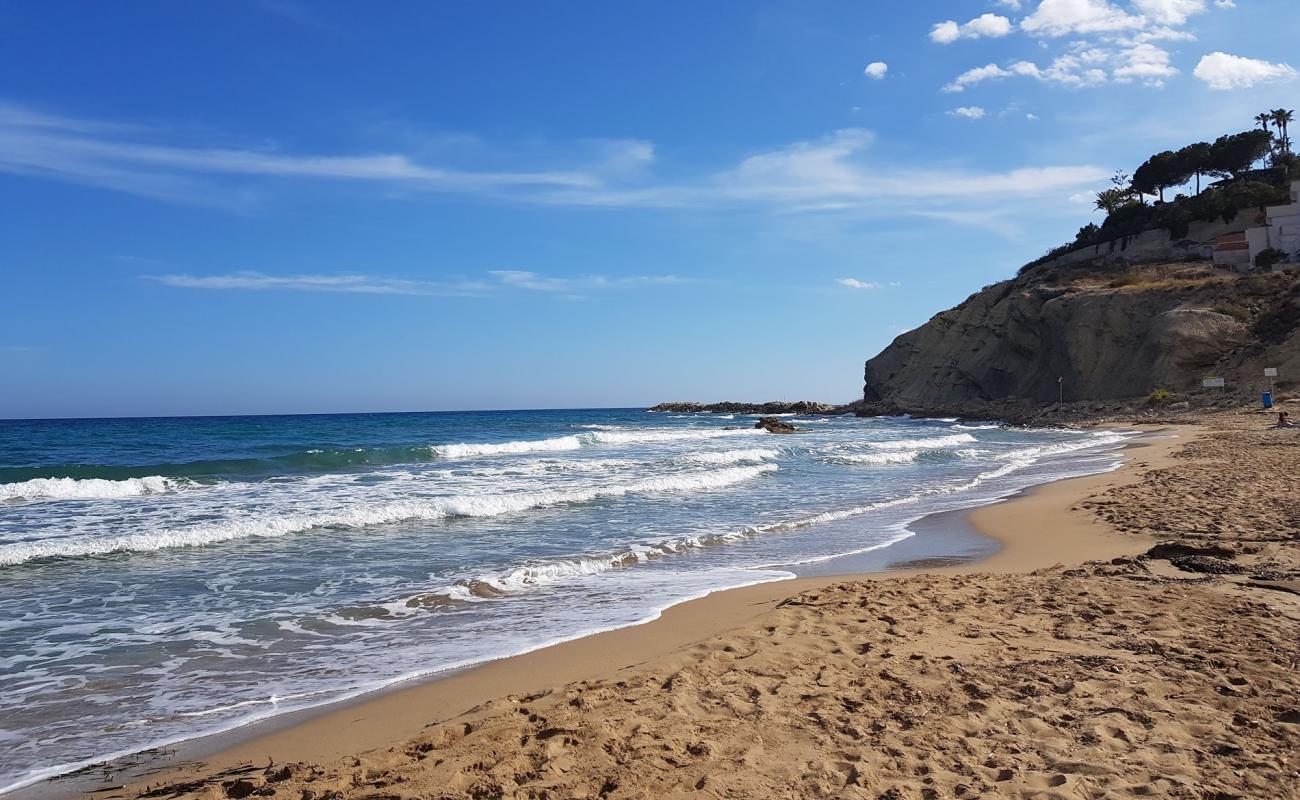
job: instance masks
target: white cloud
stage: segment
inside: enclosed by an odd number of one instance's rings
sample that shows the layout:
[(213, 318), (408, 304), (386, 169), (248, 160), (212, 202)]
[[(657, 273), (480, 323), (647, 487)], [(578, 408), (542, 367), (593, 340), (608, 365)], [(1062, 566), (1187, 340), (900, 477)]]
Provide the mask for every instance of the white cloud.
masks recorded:
[(1196, 41), (1197, 37), (1193, 34), (1187, 31), (1178, 30), (1168, 26), (1155, 26), (1128, 36), (1120, 37), (1119, 44), (1131, 44), (1162, 41), (1168, 42), (1179, 41)]
[(1018, 61), (1004, 67), (993, 63), (968, 70), (943, 87), (943, 92), (958, 93), (984, 82), (1015, 77), (1027, 77), (1045, 83), (1077, 88), (1100, 85), (1112, 80), (1123, 83), (1139, 81), (1152, 86), (1162, 86), (1163, 80), (1177, 74), (1178, 70), (1171, 66), (1169, 53), (1147, 42), (1121, 47), (1092, 47), (1061, 55), (1043, 67), (1029, 61)]
[(1249, 88), (1261, 83), (1293, 80), (1297, 75), (1296, 70), (1286, 63), (1277, 63), (1219, 52), (1214, 52), (1202, 57), (1193, 72), (1194, 76), (1204, 82), (1213, 90), (1227, 90)]
[(991, 37), (995, 38), (1009, 35), (1013, 29), (1011, 21), (1006, 17), (990, 13), (985, 13), (962, 26), (963, 34), (968, 33), (973, 36), (982, 37)]
[(961, 36), (961, 30), (960, 26), (956, 21), (948, 20), (934, 25), (929, 35), (931, 41), (943, 44), (947, 44), (958, 40)]
[(1021, 0), (996, 0), (996, 5), (1007, 8), (1014, 11), (1018, 11), (1022, 9), (1022, 4)]
[(881, 80), (886, 76), (888, 69), (887, 63), (878, 61), (868, 64), (864, 71), (864, 75), (875, 80)]
[(1137, 80), (1152, 86), (1162, 86), (1164, 80), (1178, 74), (1178, 70), (1170, 65), (1170, 57), (1169, 53), (1153, 45), (1144, 43), (1136, 45), (1121, 53), (1120, 57), (1124, 63), (1112, 70), (1112, 76), (1116, 81), (1125, 82)]
[(1013, 26), (1007, 17), (990, 13), (986, 13), (961, 25), (952, 20), (935, 24), (930, 33), (930, 39), (936, 43), (947, 44), (962, 38), (972, 39), (985, 37), (996, 38), (1006, 36), (1012, 32)]
[(1141, 15), (1132, 15), (1104, 0), (1042, 0), (1037, 9), (1022, 21), (1020, 26), (1027, 34), (1053, 37), (1120, 31), (1143, 27), (1147, 22)]
[[(1138, 82), (1157, 88), (1180, 72), (1173, 66), (1170, 53), (1158, 46), (1162, 43), (1196, 41), (1196, 35), (1186, 28), (1195, 16), (1208, 12), (1212, 5), (1219, 8), (1235, 8), (1233, 0), (1014, 0), (994, 4), (1006, 8), (1028, 8), (1018, 27), (1022, 33), (1038, 38), (1037, 46), (1046, 51), (1061, 48), (1051, 62), (1042, 65), (1023, 60), (1007, 65), (992, 64), (967, 70), (942, 88), (946, 92), (957, 92), (986, 81), (1015, 77), (1031, 77), (1046, 83), (1072, 87), (1092, 86), (1109, 82), (1124, 83)], [(934, 26), (930, 38), (945, 44), (977, 33), (966, 30), (980, 20), (998, 18), (997, 14), (988, 14), (963, 26), (951, 20)]]
[(1001, 79), (1014, 76), (1040, 77), (1041, 72), (1037, 66), (1030, 62), (1024, 61), (1018, 61), (1005, 68), (993, 63), (967, 70), (943, 88), (945, 92), (960, 92), (971, 86), (990, 80)]
[(854, 289), (869, 290), (880, 288), (880, 284), (871, 282), (864, 281), (854, 278), (841, 278), (836, 280), (838, 284)]
[(978, 120), (986, 117), (986, 110), (978, 106), (971, 106), (967, 107), (959, 107), (947, 112), (950, 115), (960, 117), (971, 120)]
[(1141, 14), (1158, 24), (1176, 26), (1185, 24), (1190, 16), (1207, 11), (1206, 0), (1132, 0), (1133, 7)]

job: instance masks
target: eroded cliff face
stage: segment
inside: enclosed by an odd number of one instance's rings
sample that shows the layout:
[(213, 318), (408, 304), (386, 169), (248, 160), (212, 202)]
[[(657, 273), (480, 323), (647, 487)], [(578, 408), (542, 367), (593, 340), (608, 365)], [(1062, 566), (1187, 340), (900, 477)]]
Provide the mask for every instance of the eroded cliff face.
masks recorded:
[(938, 314), (921, 327), (902, 335), (866, 364), (864, 400), (905, 409), (940, 409), (1009, 401), (1055, 403), (1061, 393), (1066, 401), (1126, 399), (1145, 396), (1158, 387), (1179, 393), (1197, 389), (1203, 376), (1222, 374), (1238, 386), (1261, 382), (1263, 365), (1281, 367), (1283, 379), (1300, 377), (1300, 353), (1294, 327), (1300, 316), (1295, 299), (1300, 286), (1295, 275), (1227, 276), (1193, 264), (1118, 275), (1066, 275), (1049, 269), (986, 287), (953, 309)]

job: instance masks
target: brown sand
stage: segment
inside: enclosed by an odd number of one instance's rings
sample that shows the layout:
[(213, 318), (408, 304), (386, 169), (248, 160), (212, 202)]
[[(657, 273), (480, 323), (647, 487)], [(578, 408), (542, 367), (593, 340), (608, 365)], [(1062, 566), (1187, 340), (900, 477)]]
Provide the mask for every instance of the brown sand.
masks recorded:
[[(974, 566), (860, 580), (803, 579), (725, 592), (675, 607), (654, 623), (583, 639), (344, 706), (146, 779), (146, 783), (100, 796), (343, 798), (974, 797), (1300, 797), (1300, 676), (1300, 596), (1288, 593), (1300, 573), (1295, 502), (1288, 500), (1286, 480), (1300, 462), (1300, 431), (1262, 432), (1258, 415), (1221, 415), (1202, 434), (1152, 440), (1119, 472), (1059, 483), (970, 515), (973, 523), (1003, 545), (1002, 552)], [(1156, 537), (1183, 545), (1140, 560)]]

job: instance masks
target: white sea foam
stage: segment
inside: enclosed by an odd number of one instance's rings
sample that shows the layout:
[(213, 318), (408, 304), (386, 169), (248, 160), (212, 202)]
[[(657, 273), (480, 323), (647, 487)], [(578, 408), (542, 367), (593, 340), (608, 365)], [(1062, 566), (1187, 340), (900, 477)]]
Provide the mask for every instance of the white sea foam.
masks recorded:
[(648, 444), (709, 439), (737, 436), (761, 436), (770, 435), (762, 429), (748, 428), (690, 428), (692, 429), (663, 430), (600, 431), (582, 435), (583, 440), (594, 444)]
[(177, 547), (200, 546), (253, 537), (277, 537), (314, 529), (327, 528), (354, 529), (411, 520), (434, 520), (455, 517), (487, 517), (539, 508), (645, 493), (699, 491), (730, 486), (778, 469), (773, 463), (662, 476), (621, 484), (580, 488), (495, 494), (453, 496), (424, 500), (407, 500), (349, 507), (330, 512), (248, 518), (186, 528), (105, 536), (48, 539), (0, 545), (0, 566), (18, 564), (38, 558), (89, 556), (122, 551), (145, 552)]
[(431, 449), (435, 456), (445, 459), (459, 459), (489, 456), (577, 450), (585, 446), (632, 444), (651, 444), (735, 436), (764, 435), (766, 431), (748, 428), (699, 428), (666, 430), (626, 428), (619, 426), (588, 425), (583, 427), (591, 432), (546, 439), (513, 441), (493, 443), (466, 443), (435, 445)]
[(853, 465), (866, 464), (875, 465), (909, 463), (915, 461), (922, 451), (914, 449), (912, 450), (885, 450), (873, 453), (861, 453), (833, 452), (821, 457), (821, 460), (831, 463)]
[(119, 499), (161, 494), (198, 487), (197, 483), (186, 479), (155, 476), (119, 480), (59, 478), (40, 478), (9, 484), (0, 484), (0, 502), (16, 502), (46, 500), (90, 499)]
[(1000, 454), (998, 458), (1005, 460), (1018, 461), (1030, 460), (1035, 461), (1044, 457), (1067, 454), (1079, 450), (1121, 443), (1133, 435), (1128, 433), (1108, 432), (1093, 432), (1088, 439), (1054, 444), (1021, 448)]
[(430, 448), (438, 458), (453, 459), (495, 455), (578, 450), (582, 447), (582, 440), (576, 435), (546, 439), (473, 444), (467, 443), (439, 445)]
[(936, 437), (870, 442), (871, 447), (882, 450), (941, 449), (978, 441), (974, 436), (968, 433), (960, 433)]
[(681, 461), (700, 464), (720, 465), (742, 463), (755, 463), (777, 458), (779, 454), (779, 450), (762, 448), (752, 448), (748, 449), (691, 453), (681, 457)]
[[(687, 552), (735, 542), (765, 533), (789, 530), (813, 524), (819, 519), (763, 526), (750, 526), (739, 530), (675, 537), (652, 543), (640, 543), (605, 553), (589, 555), (535, 560), (504, 571), (462, 579), (446, 587), (382, 605), (392, 616), (404, 616), (414, 609), (429, 605), (430, 598), (444, 598), (466, 602), (476, 602), (581, 577), (596, 575)], [(878, 503), (870, 508), (886, 507), (898, 503)], [(868, 508), (862, 507), (850, 513), (865, 513)]]
[(879, 509), (911, 504), (917, 502), (925, 497), (924, 492), (898, 498), (860, 505), (845, 509), (829, 511), (801, 519), (752, 527), (748, 530), (764, 533), (789, 531), (862, 515)]

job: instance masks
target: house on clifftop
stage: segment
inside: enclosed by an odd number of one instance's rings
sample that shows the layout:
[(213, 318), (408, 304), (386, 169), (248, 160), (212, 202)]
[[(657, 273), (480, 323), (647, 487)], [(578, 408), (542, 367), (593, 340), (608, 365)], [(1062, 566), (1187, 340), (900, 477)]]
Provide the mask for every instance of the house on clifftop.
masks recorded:
[(1286, 261), (1292, 262), (1293, 267), (1300, 265), (1294, 262), (1300, 262), (1300, 181), (1292, 181), (1290, 188), (1290, 203), (1286, 205), (1266, 207), (1264, 225), (1250, 228), (1245, 231), (1250, 256), (1250, 263), (1254, 264), (1258, 254), (1271, 248), (1286, 254)]

